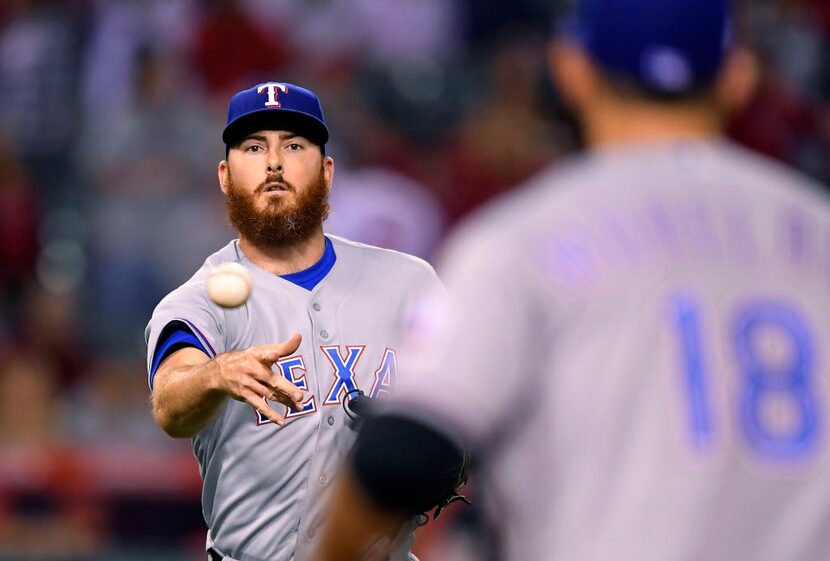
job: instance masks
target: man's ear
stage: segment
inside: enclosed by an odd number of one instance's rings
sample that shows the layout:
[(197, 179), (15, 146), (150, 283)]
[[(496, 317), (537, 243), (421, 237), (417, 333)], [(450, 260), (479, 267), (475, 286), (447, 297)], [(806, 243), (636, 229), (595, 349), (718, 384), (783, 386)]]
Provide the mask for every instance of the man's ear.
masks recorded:
[(323, 167), (323, 171), (324, 177), (328, 186), (328, 190), (330, 191), (332, 186), (334, 171), (334, 160), (329, 156), (325, 156), (322, 163)]
[(566, 39), (554, 39), (549, 46), (548, 59), (550, 75), (560, 95), (569, 108), (577, 113), (581, 113), (583, 109), (591, 105), (596, 97), (600, 86), (600, 80), (592, 63), (582, 48), (573, 42)]
[(222, 192), (227, 196), (230, 183), (230, 173), (228, 164), (227, 160), (223, 160), (219, 162), (217, 174), (218, 173), (219, 186)]
[(760, 70), (759, 64), (756, 54), (746, 47), (738, 46), (731, 51), (725, 60), (716, 82), (714, 91), (718, 105), (726, 117), (744, 108), (750, 101), (755, 92), (759, 82)]

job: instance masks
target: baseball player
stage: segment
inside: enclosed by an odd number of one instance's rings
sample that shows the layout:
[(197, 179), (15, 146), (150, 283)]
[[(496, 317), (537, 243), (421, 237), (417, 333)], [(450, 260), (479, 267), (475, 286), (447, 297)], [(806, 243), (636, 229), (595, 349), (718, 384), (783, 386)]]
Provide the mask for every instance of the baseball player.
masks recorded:
[[(373, 398), (385, 398), (396, 384), (398, 366), (394, 333), (397, 320), (412, 295), (439, 283), (430, 265), (414, 257), (323, 234), (322, 224), (328, 210), (327, 198), (334, 171), (333, 159), (324, 153), (329, 134), (318, 98), (310, 91), (289, 83), (266, 82), (237, 93), (229, 103), (227, 125), (222, 135), (227, 155), (218, 165), (219, 184), (227, 199), (228, 217), (240, 236), (209, 257), (191, 279), (165, 297), (155, 310), (146, 330), (149, 377), (155, 421), (172, 437), (190, 437), (203, 480), (203, 512), (207, 525), (207, 550), (209, 560), (280, 561), (309, 559), (321, 516), (322, 499), (354, 437), (341, 403), (359, 390)], [(240, 263), (250, 276), (253, 288), (250, 298), (237, 308), (222, 308), (209, 299), (205, 283), (210, 271), (225, 263)], [(388, 558), (392, 560), (409, 559), (407, 539)]]
[(751, 57), (733, 42), (732, 14), (727, 0), (585, 0), (554, 38), (551, 53), (553, 77), (581, 120), (590, 148), (574, 160), (542, 173), (517, 193), (487, 209), (455, 233), (438, 266), (451, 301), (428, 299), (417, 309), (410, 347), (420, 354), (418, 362), (400, 376), (395, 409), (365, 424), (347, 472), (337, 487), (319, 560), (357, 559), (365, 539), (408, 512), (414, 493), (447, 457), (469, 446), (482, 471), (476, 483), (487, 490), (489, 519), (499, 538), (500, 558), (512, 560), (776, 561), (830, 558), (830, 498), (828, 366), (830, 358), (830, 206), (822, 187), (787, 169), (730, 143), (719, 135), (724, 117), (748, 96), (755, 76)]

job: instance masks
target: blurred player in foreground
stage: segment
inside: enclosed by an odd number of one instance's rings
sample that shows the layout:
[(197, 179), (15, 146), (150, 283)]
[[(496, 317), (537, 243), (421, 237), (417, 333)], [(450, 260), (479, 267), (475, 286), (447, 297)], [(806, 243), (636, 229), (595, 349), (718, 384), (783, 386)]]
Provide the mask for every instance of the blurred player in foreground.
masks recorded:
[(830, 205), (820, 186), (773, 162), (741, 149), (719, 136), (725, 116), (749, 97), (755, 74), (751, 56), (733, 43), (732, 13), (725, 0), (586, 0), (556, 35), (551, 50), (552, 75), (581, 120), (589, 146), (588, 152), (535, 178), (520, 191), (485, 210), (453, 236), (438, 267), (453, 299), (446, 305), (426, 303), (412, 321), (412, 350), (420, 354), (416, 370), (402, 372), (395, 410), (367, 424), (356, 445), (347, 476), (337, 488), (319, 561), (358, 559), (366, 539), (407, 515), (412, 493), (454, 448), (470, 448), (482, 469), (476, 482), (493, 500), (486, 506), (500, 538), (500, 558), (512, 560), (641, 560), (774, 561), (830, 558), (830, 487), (827, 380), (830, 344)]
[[(172, 437), (190, 437), (203, 479), (203, 512), (208, 528), (207, 549), (210, 560), (281, 561), (310, 559), (327, 487), (355, 438), (340, 402), (359, 388), (372, 397), (385, 397), (397, 380), (395, 329), (399, 315), (414, 294), (439, 284), (430, 266), (417, 258), (324, 235), (322, 225), (328, 210), (327, 198), (334, 171), (334, 161), (324, 153), (329, 134), (318, 99), (311, 91), (289, 84), (270, 82), (237, 93), (230, 102), (223, 138), (228, 152), (218, 166), (219, 184), (227, 198), (228, 216), (240, 237), (209, 257), (199, 272), (160, 302), (147, 328), (149, 380), (155, 421)], [(230, 263), (242, 264), (253, 283), (251, 298), (235, 308), (222, 308), (208, 298), (205, 283), (210, 272)], [(409, 560), (408, 540), (402, 539), (390, 560)]]

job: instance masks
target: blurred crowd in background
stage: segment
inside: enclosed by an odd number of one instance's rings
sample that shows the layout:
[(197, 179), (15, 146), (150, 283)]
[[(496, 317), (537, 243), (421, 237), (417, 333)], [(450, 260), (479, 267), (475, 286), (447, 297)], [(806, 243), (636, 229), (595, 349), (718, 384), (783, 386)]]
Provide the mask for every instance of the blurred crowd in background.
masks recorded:
[[(200, 480), (187, 442), (170, 440), (153, 423), (148, 404), (143, 330), (155, 305), (234, 235), (227, 224), (215, 170), (225, 151), (220, 139), (228, 100), (236, 91), (267, 80), (289, 81), (312, 89), (320, 96), (333, 137), (328, 149), (337, 165), (326, 231), (430, 259), (445, 232), (468, 212), (579, 147), (580, 137), (546, 75), (546, 44), (554, 18), (568, 8), (564, 0), (6, 0), (0, 4), (0, 559), (202, 559), (204, 533), (199, 504)], [(830, 3), (826, 0), (747, 0), (740, 26), (762, 62), (761, 84), (751, 106), (733, 119), (728, 133), (739, 142), (800, 169), (827, 184), (830, 179)]]

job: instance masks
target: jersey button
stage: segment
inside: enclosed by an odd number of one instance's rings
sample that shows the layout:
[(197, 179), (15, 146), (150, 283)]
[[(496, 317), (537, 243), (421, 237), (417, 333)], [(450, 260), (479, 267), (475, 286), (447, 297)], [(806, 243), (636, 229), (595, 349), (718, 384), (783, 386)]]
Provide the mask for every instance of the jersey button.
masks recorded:
[(324, 486), (325, 486), (327, 482), (327, 478), (326, 475), (322, 474), (324, 475), (320, 475), (319, 479), (319, 483)]
[(330, 426), (334, 425), (335, 420), (333, 416), (329, 416), (327, 420), (327, 421)]
[(312, 306), (315, 311), (320, 311), (321, 309), (321, 308), (320, 304), (315, 302)]
[(322, 330), (321, 332), (320, 330), (320, 335), (323, 339), (327, 339), (329, 336), (329, 335), (328, 331), (324, 330)]
[(314, 527), (312, 527), (307, 530), (307, 533), (306, 533), (309, 539), (313, 538), (316, 532)]

